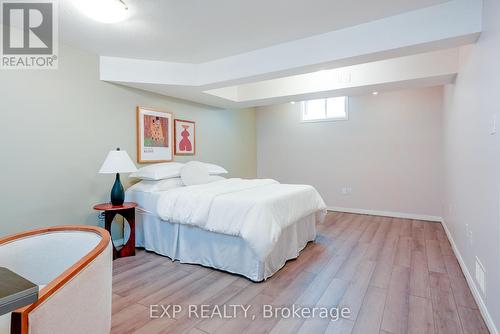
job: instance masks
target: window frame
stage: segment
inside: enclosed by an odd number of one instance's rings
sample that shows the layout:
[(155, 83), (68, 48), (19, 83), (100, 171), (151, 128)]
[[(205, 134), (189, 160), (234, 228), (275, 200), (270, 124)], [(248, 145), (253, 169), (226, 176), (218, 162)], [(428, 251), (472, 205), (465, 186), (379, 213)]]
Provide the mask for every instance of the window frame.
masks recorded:
[[(349, 120), (349, 97), (347, 96), (343, 96), (345, 98), (345, 117), (328, 117), (317, 119), (305, 120), (304, 117), (304, 113), (307, 108), (307, 102), (312, 101), (310, 100), (302, 101), (301, 103), (300, 114), (301, 122), (304, 123), (328, 122), (345, 121)], [(311, 99), (314, 100), (324, 100), (325, 106), (325, 117), (327, 113), (327, 102), (328, 98), (324, 98), (322, 99)], [(342, 96), (338, 96), (338, 97), (342, 97)]]

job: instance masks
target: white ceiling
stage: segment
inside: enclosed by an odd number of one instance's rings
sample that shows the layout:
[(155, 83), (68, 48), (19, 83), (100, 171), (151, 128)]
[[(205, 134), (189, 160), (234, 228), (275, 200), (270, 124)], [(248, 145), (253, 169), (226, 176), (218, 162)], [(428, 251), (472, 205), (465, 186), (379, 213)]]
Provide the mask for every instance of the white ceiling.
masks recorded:
[(74, 6), (74, 2), (83, 0), (61, 0), (60, 13), (60, 33), (62, 42), (100, 55), (190, 63), (200, 63), (318, 34), (348, 27), (409, 11), (446, 2), (446, 0), (254, 0), (124, 0), (129, 7), (130, 18), (120, 23), (106, 24), (95, 22), (80, 13)]
[[(363, 93), (372, 89), (381, 90), (399, 88), (408, 86), (445, 84), (454, 79), (456, 71), (452, 68), (443, 73), (437, 65), (456, 61), (457, 56), (454, 52), (443, 61), (435, 54), (429, 58), (420, 54), (457, 47), (477, 41), (482, 27), (482, 0), (454, 0), (433, 6), (415, 10), (352, 26), (243, 53), (196, 64), (178, 62), (107, 56), (100, 56), (100, 79), (106, 81), (215, 106), (230, 108), (248, 107), (311, 98), (318, 95), (344, 93)], [(403, 75), (387, 77), (387, 73), (401, 72), (401, 57), (414, 56), (410, 68), (420, 70)], [(321, 76), (329, 74), (323, 81), (306, 74), (323, 69)], [(296, 80), (293, 76), (305, 73), (304, 80)], [(338, 69), (343, 75), (331, 71), (327, 69)], [(377, 73), (365, 80), (368, 73)], [(354, 65), (358, 67), (345, 68)]]

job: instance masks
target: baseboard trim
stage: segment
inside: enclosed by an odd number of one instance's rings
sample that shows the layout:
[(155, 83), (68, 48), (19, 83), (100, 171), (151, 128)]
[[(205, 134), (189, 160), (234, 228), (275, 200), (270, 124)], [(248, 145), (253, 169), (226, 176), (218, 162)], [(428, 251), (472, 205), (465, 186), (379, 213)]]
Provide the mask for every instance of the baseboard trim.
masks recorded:
[(490, 314), (487, 309), (486, 305), (471, 273), (469, 271), (462, 257), (460, 252), (457, 247), (455, 242), (444, 220), (441, 221), (441, 222), (456, 257), (464, 274), (469, 287), (482, 315), (489, 330), (493, 334), (499, 334), (497, 329)]
[(326, 210), (333, 211), (345, 212), (350, 213), (361, 214), (390, 217), (399, 218), (422, 220), (429, 221), (442, 222), (442, 217), (427, 215), (420, 215), (416, 214), (387, 211), (372, 210), (352, 208), (337, 207), (333, 206), (329, 206)]

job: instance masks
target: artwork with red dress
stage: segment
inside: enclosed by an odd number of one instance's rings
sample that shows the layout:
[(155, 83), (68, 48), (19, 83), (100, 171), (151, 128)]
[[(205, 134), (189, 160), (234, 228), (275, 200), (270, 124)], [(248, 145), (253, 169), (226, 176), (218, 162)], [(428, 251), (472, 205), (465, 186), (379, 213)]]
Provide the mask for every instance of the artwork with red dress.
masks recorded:
[(194, 155), (195, 153), (196, 141), (195, 122), (186, 120), (174, 119), (175, 143), (175, 155)]

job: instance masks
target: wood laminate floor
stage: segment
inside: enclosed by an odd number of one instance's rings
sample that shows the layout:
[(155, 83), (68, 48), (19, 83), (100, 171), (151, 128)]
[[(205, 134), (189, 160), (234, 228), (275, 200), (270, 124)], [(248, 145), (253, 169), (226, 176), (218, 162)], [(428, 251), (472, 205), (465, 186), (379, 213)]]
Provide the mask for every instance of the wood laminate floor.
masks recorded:
[[(439, 333), (462, 334), (488, 332), (442, 227), (439, 223), (364, 215), (330, 212), (324, 224), (318, 226), (318, 238), (304, 249), (298, 259), (290, 261), (273, 277), (262, 283), (254, 283), (242, 277), (195, 265), (181, 264), (155, 254), (139, 250), (136, 256), (113, 261), (113, 304), (112, 333), (188, 333), (193, 334), (216, 333), (385, 333)], [(261, 308), (265, 304), (279, 306), (336, 307), (349, 307), (352, 313), (348, 320), (310, 319), (291, 318), (262, 319)], [(241, 310), (236, 319), (202, 319), (189, 316), (188, 308), (190, 304), (207, 304), (212, 312), (216, 306), (251, 305), (249, 312), (256, 316), (244, 318)], [(179, 304), (183, 310), (174, 318), (150, 318), (150, 305), (166, 305)]]

